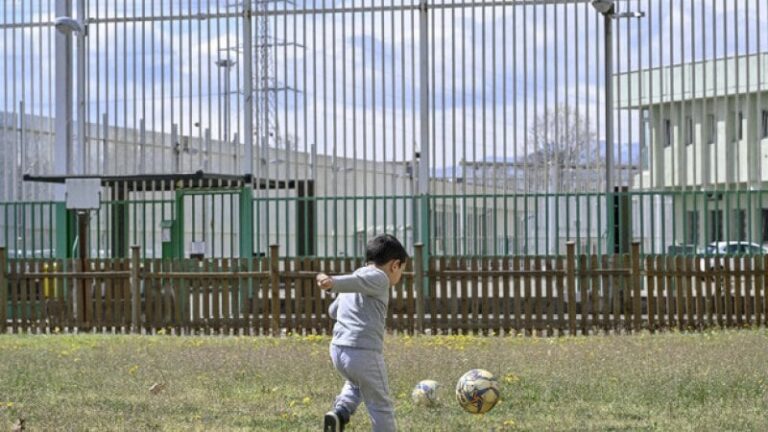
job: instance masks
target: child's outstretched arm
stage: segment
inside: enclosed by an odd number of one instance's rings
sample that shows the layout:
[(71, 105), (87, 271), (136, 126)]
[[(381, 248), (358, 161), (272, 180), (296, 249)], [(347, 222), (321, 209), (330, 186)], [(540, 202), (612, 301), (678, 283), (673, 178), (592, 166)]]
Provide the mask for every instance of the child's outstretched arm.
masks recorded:
[(336, 293), (359, 293), (365, 295), (379, 297), (377, 296), (387, 295), (390, 288), (389, 279), (382, 273), (368, 273), (363, 275), (357, 273), (348, 275), (337, 276), (331, 277), (331, 286), (330, 291)]

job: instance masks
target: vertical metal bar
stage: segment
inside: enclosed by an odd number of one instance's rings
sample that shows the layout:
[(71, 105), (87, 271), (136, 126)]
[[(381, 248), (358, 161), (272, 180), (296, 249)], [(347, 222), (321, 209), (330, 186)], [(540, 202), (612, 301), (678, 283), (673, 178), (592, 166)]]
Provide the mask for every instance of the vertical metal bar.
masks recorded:
[[(332, 79), (331, 92), (331, 114), (332, 118), (330, 128), (331, 126), (332, 140), (333, 144), (332, 151), (332, 164), (331, 168), (332, 172), (331, 180), (333, 183), (332, 214), (333, 246), (331, 252), (331, 256), (338, 256), (339, 251), (338, 242), (339, 227), (338, 208), (338, 185), (341, 175), (346, 181), (346, 173), (342, 174), (339, 166), (338, 157), (337, 120), (337, 92), (336, 79)], [(331, 58), (335, 60), (331, 63), (331, 76), (336, 78), (336, 60), (337, 56), (336, 49), (336, 19), (333, 13), (331, 16), (331, 40), (333, 41), (331, 49)], [(375, 64), (372, 67), (374, 95), (375, 95)], [(335, 10), (335, 1), (331, 7)]]
[[(417, 165), (416, 152), (416, 126), (417, 122), (416, 103), (417, 98), (416, 93), (415, 86), (411, 86), (411, 121), (414, 146), (411, 153), (412, 166), (413, 174), (416, 180), (411, 180), (410, 184), (411, 194), (414, 198), (411, 201), (411, 214), (413, 238), (413, 243), (416, 244), (418, 229), (419, 231), (418, 206), (416, 197), (418, 188), (417, 183), (419, 166)], [(410, 80), (416, 81), (416, 43), (412, 40), (410, 46)], [(410, 34), (415, 34), (416, 30), (416, 13), (410, 13)], [(407, 249), (409, 247), (408, 240), (406, 237), (404, 245)]]
[[(454, 256), (459, 254), (459, 220), (458, 203), (457, 198), (458, 192), (457, 171), (459, 166), (457, 156), (457, 83), (457, 60), (456, 23), (456, 10), (454, 7), (451, 11), (451, 70), (451, 143), (452, 155), (451, 162), (454, 168), (451, 173), (451, 181), (452, 185), (451, 190), (452, 199), (451, 204), (454, 211), (452, 212), (452, 248), (451, 252)], [(403, 89), (403, 98), (406, 92)]]
[(429, 163), (430, 159), (429, 112), (429, 57), (428, 0), (421, 0), (420, 7), (420, 26), (419, 30), (420, 40), (420, 143), (421, 156), (419, 167), (419, 191), (421, 204), (420, 221), (421, 225), (419, 229), (421, 243), (425, 245), (424, 256), (425, 262), (430, 258), (428, 217), (429, 213), (428, 199), (429, 191)]
[(614, 144), (613, 131), (613, 51), (613, 18), (607, 14), (604, 17), (604, 41), (605, 47), (604, 54), (605, 106), (605, 138), (606, 142), (605, 147), (605, 183), (606, 199), (607, 203), (606, 207), (607, 213), (606, 218), (608, 230), (607, 243), (609, 253), (615, 253), (614, 236), (614, 222), (613, 218), (614, 208), (613, 200), (614, 200), (613, 192), (612, 165), (614, 164), (613, 149)]
[[(370, 84), (371, 92), (371, 106), (376, 106), (376, 92), (377, 88), (376, 83), (376, 48), (375, 44), (376, 40), (376, 24), (375, 20), (376, 16), (375, 12), (371, 10), (370, 17), (371, 49), (371, 80)], [(370, 192), (366, 189), (366, 193), (370, 194), (371, 198), (372, 211), (371, 212), (372, 218), (373, 234), (375, 235), (379, 233), (377, 221), (378, 222), (376, 191), (375, 181)], [(371, 114), (371, 158), (373, 162), (372, 166), (376, 167), (376, 158), (377, 148), (376, 144), (377, 120), (377, 116), (375, 112)]]
[[(5, 113), (10, 111), (8, 104), (11, 99), (9, 96), (9, 85), (8, 70), (11, 62), (5, 60), (2, 66), (3, 84), (4, 82), (2, 96), (3, 102), (2, 106)], [(0, 190), (0, 195), (3, 201), (11, 201), (12, 195), (10, 188), (10, 183), (5, 176), (2, 190)], [(10, 125), (8, 121), (8, 114), (3, 114), (0, 128), (4, 135), (10, 133)], [(4, 173), (9, 173), (11, 161), (9, 157), (3, 157), (2, 169)], [(7, 22), (7, 9), (10, 2), (4, 2), (2, 5), (2, 14), (3, 22)], [(8, 46), (8, 29), (2, 29), (3, 46), (6, 50)], [(4, 220), (5, 227), (7, 230), (8, 223), (7, 216)], [(7, 235), (6, 235), (5, 240), (7, 243)]]
[[(408, 186), (412, 184), (413, 173), (415, 168), (412, 164), (414, 159), (408, 154), (407, 136), (408, 128), (406, 111), (408, 107), (406, 98), (407, 92), (405, 82), (407, 82), (407, 63), (405, 38), (401, 38), (401, 54), (400, 58), (401, 66), (402, 83), (400, 94), (401, 100), (402, 148), (402, 156), (406, 165), (403, 175), (401, 185), (404, 197), (408, 197)], [(407, 246), (408, 209), (409, 199), (404, 198), (402, 202), (402, 218), (404, 229), (404, 235), (403, 244)], [(401, 34), (406, 30), (406, 12), (402, 9), (400, 17)], [(412, 229), (415, 222), (412, 219), (411, 224)], [(354, 87), (354, 78), (353, 80), (353, 89)]]
[[(293, 129), (294, 133), (293, 152), (293, 175), (294, 187), (298, 190), (299, 184), (299, 115), (297, 112), (299, 108), (299, 80), (298, 51), (299, 41), (297, 27), (298, 20), (295, 14), (293, 20), (293, 83), (295, 89), (293, 93)], [(298, 227), (301, 226), (297, 217), (294, 224), (294, 234), (296, 237), (291, 245), (295, 251), (294, 255), (299, 256), (297, 245), (298, 245)], [(297, 200), (295, 201), (293, 215), (298, 214), (298, 210), (300, 201), (297, 195)], [(306, 26), (302, 29), (306, 32)], [(344, 80), (344, 86), (346, 86), (346, 80)], [(302, 87), (306, 91), (306, 87)], [(286, 113), (287, 111), (287, 103), (286, 105)], [(286, 26), (288, 25), (286, 20)]]
[[(357, 78), (356, 67), (351, 70), (352, 79), (351, 88), (352, 108), (352, 128), (351, 132), (353, 144), (352, 149), (352, 169), (356, 174), (358, 171), (358, 143), (357, 100)], [(356, 221), (358, 217), (358, 182), (356, 178), (352, 189), (352, 193), (355, 197), (353, 200), (353, 214)], [(357, 257), (363, 254), (358, 250), (356, 244), (358, 233), (360, 229), (359, 225), (353, 226), (353, 256)], [(357, 47), (353, 46), (351, 50), (351, 61), (352, 65), (356, 65), (357, 53)], [(356, 29), (356, 18), (357, 14), (351, 14), (351, 27)], [(366, 227), (364, 223), (362, 228), (364, 235)], [(365, 205), (363, 204), (363, 210), (365, 213)], [(365, 17), (361, 17), (362, 22)]]
[[(348, 190), (347, 172), (345, 166), (344, 175), (343, 190), (342, 194), (344, 198), (343, 217), (344, 234), (343, 241), (344, 257), (350, 257), (349, 246), (349, 225), (347, 204)], [(341, 77), (342, 103), (344, 107), (349, 106), (347, 99), (347, 49), (342, 49), (342, 66)], [(342, 122), (342, 153), (345, 160), (348, 156), (348, 152), (347, 147), (348, 143), (347, 138), (347, 129), (346, 122)], [(346, 14), (342, 14), (341, 20), (341, 28), (342, 40), (347, 40), (347, 35)], [(353, 136), (352, 142), (355, 143), (356, 141)], [(353, 182), (355, 177), (353, 173)], [(353, 235), (355, 230), (353, 226)], [(346, 119), (346, 115), (342, 118)], [(352, 104), (354, 107), (354, 100)]]
[[(310, 150), (314, 145), (310, 147), (308, 142), (310, 138), (309, 133), (308, 116), (309, 106), (307, 100), (307, 95), (309, 91), (307, 83), (308, 58), (305, 56), (302, 66), (303, 89), (304, 89), (302, 102), (303, 110), (303, 119), (304, 149), (306, 154), (307, 162), (305, 165), (304, 179), (304, 190), (305, 194), (304, 209), (303, 213), (304, 219), (300, 222), (305, 250), (305, 255), (316, 255), (317, 252), (313, 246), (310, 246), (310, 241), (315, 242), (314, 238), (310, 239), (309, 232), (313, 232), (309, 226), (310, 221), (309, 217), (310, 209), (316, 207), (317, 200), (313, 193), (311, 199), (309, 198), (310, 182), (312, 182), (312, 191), (316, 191), (314, 183), (310, 175), (310, 168), (313, 176), (316, 169), (314, 165), (315, 161)], [(304, 41), (305, 49), (309, 49), (307, 46), (307, 15), (302, 15), (302, 37)], [(353, 131), (354, 129), (354, 120), (353, 122)]]

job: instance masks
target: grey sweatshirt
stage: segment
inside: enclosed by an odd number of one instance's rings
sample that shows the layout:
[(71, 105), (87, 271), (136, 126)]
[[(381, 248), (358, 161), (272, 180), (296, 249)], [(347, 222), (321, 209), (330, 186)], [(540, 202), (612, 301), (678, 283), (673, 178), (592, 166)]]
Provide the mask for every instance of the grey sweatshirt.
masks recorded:
[(375, 267), (369, 266), (357, 269), (353, 274), (333, 277), (333, 287), (331, 291), (339, 294), (329, 308), (329, 314), (331, 318), (336, 320), (333, 330), (332, 345), (343, 346), (382, 352), (385, 327), (385, 322), (390, 292), (390, 285), (388, 276), (381, 270)]

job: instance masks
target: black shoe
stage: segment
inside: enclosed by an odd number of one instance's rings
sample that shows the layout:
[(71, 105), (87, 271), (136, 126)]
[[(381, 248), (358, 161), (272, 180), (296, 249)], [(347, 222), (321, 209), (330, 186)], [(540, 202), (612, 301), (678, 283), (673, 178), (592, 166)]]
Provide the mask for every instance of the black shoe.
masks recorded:
[(325, 414), (324, 419), (324, 427), (323, 432), (343, 432), (345, 423), (340, 415), (335, 411), (330, 411)]

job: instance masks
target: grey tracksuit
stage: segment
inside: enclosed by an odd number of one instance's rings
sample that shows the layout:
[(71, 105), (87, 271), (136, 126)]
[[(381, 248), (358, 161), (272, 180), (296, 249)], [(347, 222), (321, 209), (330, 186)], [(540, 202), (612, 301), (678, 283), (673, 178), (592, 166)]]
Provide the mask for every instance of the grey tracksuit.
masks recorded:
[(334, 404), (335, 409), (342, 408), (353, 414), (362, 400), (365, 402), (375, 432), (388, 432), (396, 430), (393, 404), (389, 396), (387, 373), (382, 353), (385, 322), (390, 292), (390, 284), (387, 275), (381, 270), (372, 266), (360, 268), (352, 274), (333, 278), (333, 292), (339, 294), (329, 308), (329, 314), (336, 322), (333, 329), (333, 337), (330, 349), (331, 358), (335, 368), (339, 371), (346, 381)]

